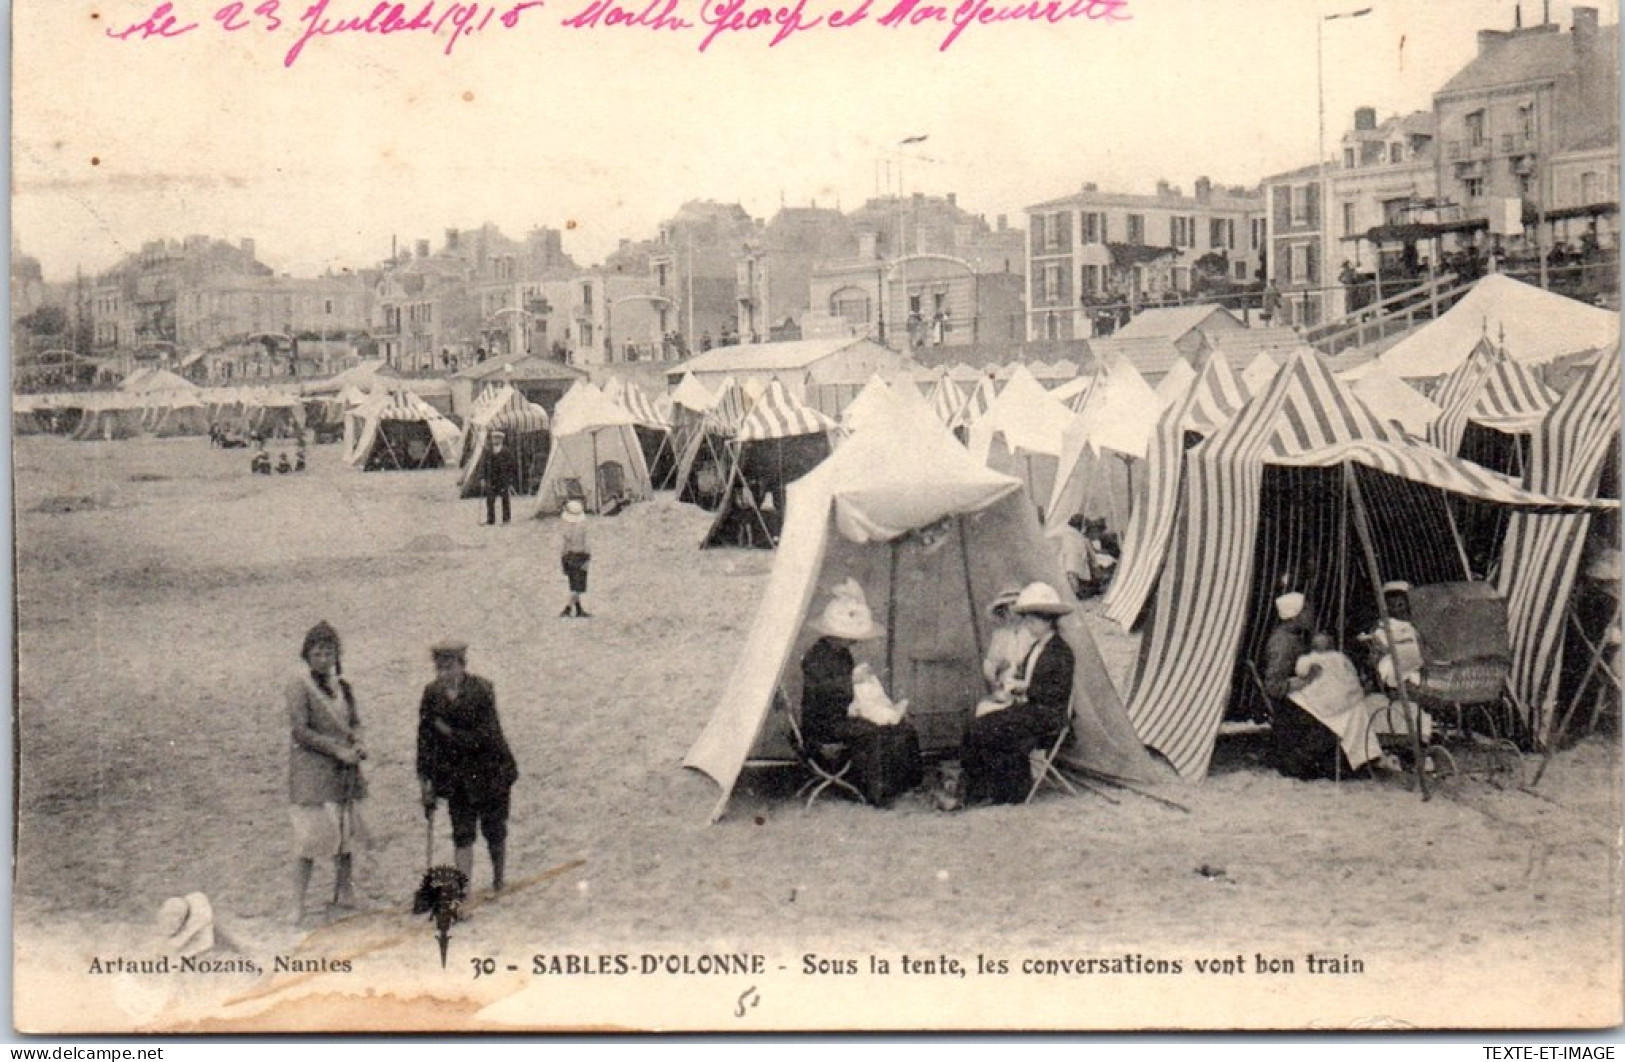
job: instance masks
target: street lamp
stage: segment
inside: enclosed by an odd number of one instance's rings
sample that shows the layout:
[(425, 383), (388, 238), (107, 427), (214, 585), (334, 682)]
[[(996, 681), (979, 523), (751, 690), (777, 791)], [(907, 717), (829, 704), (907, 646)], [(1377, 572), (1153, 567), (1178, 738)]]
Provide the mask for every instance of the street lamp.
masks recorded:
[[(1317, 22), (1317, 47), (1316, 52), (1317, 74), (1318, 138), (1318, 182), (1320, 190), (1319, 225), (1321, 236), (1320, 256), (1322, 265), (1318, 272), (1319, 282), (1324, 286), (1330, 265), (1331, 209), (1330, 190), (1326, 163), (1323, 41), (1323, 28), (1327, 21), (1358, 18), (1371, 14), (1373, 8), (1367, 7), (1357, 10), (1324, 15)], [(1323, 295), (1322, 303), (1323, 309), (1326, 301)]]
[(905, 235), (906, 210), (905, 187), (903, 172), (904, 147), (925, 142), (929, 135), (918, 135), (905, 138), (897, 143), (898, 155), (898, 264), (901, 304), (902, 334), (902, 352), (906, 357), (912, 353), (913, 323), (910, 315), (906, 260), (907, 249)]

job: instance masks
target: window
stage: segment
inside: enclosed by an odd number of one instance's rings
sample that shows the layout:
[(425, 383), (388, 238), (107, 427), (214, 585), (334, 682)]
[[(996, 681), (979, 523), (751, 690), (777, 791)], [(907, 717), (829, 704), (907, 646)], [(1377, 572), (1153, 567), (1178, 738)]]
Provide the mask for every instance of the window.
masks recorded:
[(1536, 137), (1536, 114), (1534, 106), (1531, 104), (1518, 107), (1518, 124), (1522, 139), (1525, 144), (1532, 144)]
[(1345, 202), (1341, 204), (1342, 216), (1342, 230), (1344, 235), (1352, 235), (1355, 231), (1355, 204), (1351, 202)]
[(1065, 249), (1067, 242), (1066, 237), (1069, 233), (1069, 214), (1061, 213), (1050, 214), (1045, 228), (1046, 238), (1046, 249), (1053, 250), (1060, 250)]
[(1127, 216), (1127, 242), (1131, 245), (1143, 245), (1145, 241), (1145, 219), (1143, 215), (1131, 214)]
[(1234, 269), (1233, 271), (1235, 280), (1244, 282), (1247, 278), (1247, 262), (1238, 260), (1234, 264)]
[(1296, 226), (1308, 226), (1317, 224), (1319, 220), (1319, 186), (1315, 184), (1304, 185), (1300, 193), (1291, 197), (1291, 223)]
[(1345, 169), (1351, 169), (1355, 168), (1355, 150), (1351, 147), (1344, 148), (1343, 165)]
[(1171, 237), (1170, 243), (1175, 247), (1192, 248), (1196, 246), (1196, 226), (1194, 217), (1184, 216), (1175, 216), (1170, 219)]
[(831, 314), (853, 324), (867, 324), (870, 320), (871, 309), (869, 296), (859, 289), (843, 288), (835, 293), (831, 298)]
[(1465, 121), (1466, 139), (1471, 147), (1481, 147), (1486, 143), (1485, 112), (1481, 110), (1466, 114)]
[(1097, 244), (1106, 242), (1106, 217), (1105, 213), (1085, 212), (1080, 216), (1081, 224), (1081, 243), (1086, 244)]
[(1524, 173), (1518, 175), (1518, 181), (1520, 196), (1527, 198), (1532, 197), (1535, 189), (1534, 173)]
[(1382, 201), (1384, 225), (1396, 225), (1404, 223), (1407, 217), (1410, 202), (1409, 198), (1396, 198)]
[(1082, 270), (1082, 289), (1084, 293), (1097, 293), (1102, 290), (1100, 267), (1095, 265), (1083, 265)]
[(1250, 224), (1250, 250), (1259, 251), (1263, 246), (1266, 227), (1266, 221), (1262, 218), (1253, 218)]
[(1210, 234), (1209, 245), (1211, 250), (1229, 250), (1235, 248), (1234, 229), (1234, 219), (1210, 219)]
[(1403, 144), (1397, 142), (1389, 145), (1389, 161), (1393, 164), (1397, 164), (1403, 161)]
[(334, 312), (333, 307), (333, 300), (329, 299), (324, 300), (324, 313), (330, 315)]
[(1177, 266), (1172, 269), (1172, 280), (1173, 288), (1179, 292), (1186, 292), (1190, 290), (1190, 271), (1187, 267)]
[(591, 284), (583, 284), (581, 289), (582, 293), (582, 302), (584, 310), (590, 313), (593, 308), (593, 292)]
[(1580, 175), (1580, 205), (1590, 205), (1601, 201), (1598, 192), (1598, 173), (1588, 170)]
[(1483, 198), (1485, 182), (1483, 177), (1469, 177), (1464, 180), (1465, 195), (1470, 200), (1477, 200)]
[(1041, 251), (1045, 245), (1045, 215), (1035, 214), (1030, 217), (1030, 245), (1035, 253)]

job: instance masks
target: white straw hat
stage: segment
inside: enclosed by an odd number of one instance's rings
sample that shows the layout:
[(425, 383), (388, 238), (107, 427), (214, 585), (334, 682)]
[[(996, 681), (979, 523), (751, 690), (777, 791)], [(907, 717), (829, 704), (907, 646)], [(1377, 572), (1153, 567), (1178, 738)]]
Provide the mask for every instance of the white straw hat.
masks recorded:
[(1021, 615), (1042, 615), (1052, 617), (1057, 617), (1068, 614), (1073, 611), (1072, 606), (1062, 601), (1060, 595), (1050, 584), (1042, 582), (1032, 582), (1022, 589), (1012, 605), (1012, 611)]
[(1291, 592), (1277, 597), (1274, 602), (1277, 613), (1282, 620), (1290, 620), (1297, 617), (1304, 609), (1306, 602), (1306, 596), (1300, 592)]
[(825, 635), (855, 641), (869, 640), (885, 634), (884, 629), (874, 622), (861, 587), (855, 580), (848, 578), (833, 589), (832, 596), (819, 617), (809, 624), (813, 629)]

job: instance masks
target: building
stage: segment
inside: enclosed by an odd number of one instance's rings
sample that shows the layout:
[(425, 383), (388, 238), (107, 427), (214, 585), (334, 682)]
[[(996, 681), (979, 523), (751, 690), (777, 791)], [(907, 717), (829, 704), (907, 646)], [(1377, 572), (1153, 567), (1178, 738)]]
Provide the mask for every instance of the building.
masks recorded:
[(489, 223), (471, 235), (470, 282), (479, 320), (475, 362), (491, 357), (508, 360), (543, 354), (561, 360), (568, 356), (571, 339), (564, 307), (568, 282), (581, 270), (563, 250), (560, 230), (544, 227), (533, 228), (523, 240), (510, 239)]
[(850, 257), (858, 241), (853, 221), (836, 208), (821, 208), (815, 203), (807, 207), (782, 207), (747, 244), (736, 262), (737, 318), (741, 338), (755, 336), (764, 341), (794, 340), (804, 337), (803, 320), (812, 304), (810, 280), (822, 262)]
[[(1478, 54), (1435, 93), (1431, 112), (1392, 118), (1379, 125), (1369, 107), (1356, 112), (1354, 128), (1343, 136), (1339, 157), (1264, 179), (1269, 204), (1269, 280), (1280, 292), (1281, 318), (1302, 328), (1336, 320), (1394, 292), (1443, 276), (1471, 280), (1491, 268), (1586, 295), (1614, 291), (1618, 234), (1618, 29), (1600, 29), (1596, 8), (1575, 7), (1569, 32), (1554, 22), (1478, 32)], [(1323, 187), (1330, 209), (1320, 208)]]
[(876, 373), (889, 377), (911, 366), (907, 358), (867, 338), (845, 337), (770, 343), (744, 344), (716, 348), (672, 366), (666, 373), (668, 385), (674, 386), (690, 373), (714, 394), (729, 378), (742, 386), (753, 384), (763, 387), (776, 379), (791, 396), (833, 416)]
[(113, 374), (126, 375), (140, 364), (171, 364), (179, 359), (181, 348), (180, 326), (182, 297), (210, 282), (233, 278), (260, 278), (272, 276), (272, 271), (256, 259), (253, 239), (243, 239), (238, 244), (194, 234), (181, 240), (151, 240), (95, 280), (88, 297), (92, 331), (92, 351)]
[(1019, 341), (1023, 338), (1025, 282), (1021, 272), (1026, 240), (1021, 230), (1010, 228), (1002, 215), (993, 224), (960, 208), (953, 192), (943, 197), (890, 197), (870, 200), (852, 214), (856, 236), (856, 252), (820, 263), (808, 276), (809, 303), (802, 334), (809, 336), (867, 336), (902, 351), (1000, 341)]
[(1203, 176), (1190, 196), (1162, 181), (1153, 195), (1102, 192), (1095, 183), (1086, 183), (1078, 193), (1025, 208), (1028, 222), (1025, 268), (1026, 337), (1031, 340), (1085, 338), (1149, 302), (1178, 301), (1184, 297), (1223, 294), (1250, 287), (1259, 275), (1264, 240), (1262, 195), (1240, 187), (1217, 188)]

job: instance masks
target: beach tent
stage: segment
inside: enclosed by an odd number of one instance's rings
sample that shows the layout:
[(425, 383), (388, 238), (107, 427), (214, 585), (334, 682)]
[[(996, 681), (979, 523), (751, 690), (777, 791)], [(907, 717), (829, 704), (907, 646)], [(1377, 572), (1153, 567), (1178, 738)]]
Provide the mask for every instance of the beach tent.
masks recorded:
[(683, 377), (669, 395), (662, 396), (668, 407), (664, 419), (669, 426), (672, 452), (676, 458), (665, 479), (655, 479), (651, 474), (651, 479), (657, 489), (675, 489), (679, 488), (678, 471), (683, 459), (688, 453), (695, 434), (702, 430), (706, 416), (715, 404), (715, 395), (691, 374)]
[(657, 489), (675, 479), (677, 454), (673, 447), (673, 435), (667, 420), (656, 407), (656, 403), (634, 381), (612, 376), (604, 385), (605, 394), (631, 413), (634, 419), (634, 427), (649, 470), (651, 483)]
[(1260, 393), (1267, 388), (1278, 369), (1277, 363), (1266, 353), (1259, 351), (1241, 372), (1241, 380), (1250, 393)]
[(143, 408), (135, 396), (118, 392), (86, 393), (82, 413), (71, 437), (77, 441), (108, 441), (132, 438), (141, 434), (143, 429)]
[(962, 428), (967, 438), (971, 426), (977, 421), (991, 408), (999, 393), (999, 386), (992, 373), (983, 373), (978, 376), (974, 387), (955, 419), (949, 426), (957, 432)]
[[(1518, 702), (1534, 713), (1533, 732), (1545, 735), (1558, 705), (1559, 675), (1567, 658), (1576, 651), (1568, 617), (1586, 548), (1618, 558), (1619, 513), (1514, 513), (1505, 540), (1499, 587), (1507, 602), (1513, 666), (1509, 684)], [(1533, 432), (1524, 485), (1534, 491), (1619, 500), (1620, 356), (1617, 348), (1600, 353), (1593, 365), (1570, 388)], [(1602, 631), (1593, 628), (1585, 633), (1595, 643), (1601, 641)]]
[(481, 497), (493, 432), (502, 431), (505, 437), (505, 447), (513, 451), (520, 471), (519, 494), (535, 494), (546, 465), (551, 445), (548, 416), (541, 406), (531, 402), (514, 387), (505, 383), (490, 387), (477, 399), (463, 432), (463, 469), (459, 478), (459, 498)]
[(254, 389), (248, 396), (244, 406), (249, 431), (263, 439), (278, 437), (293, 437), (302, 433), (304, 426), (304, 406), (300, 398), (293, 394), (266, 388)]
[(302, 393), (308, 395), (345, 394), (353, 390), (365, 393), (373, 389), (378, 373), (386, 364), (385, 358), (365, 360), (326, 379), (308, 381), (302, 385)]
[(1338, 376), (1373, 414), (1383, 421), (1395, 424), (1411, 436), (1426, 437), (1429, 428), (1439, 415), (1440, 410), (1437, 405), (1382, 365), (1376, 364), (1353, 380), (1346, 373)]
[(1221, 351), (1212, 350), (1201, 356), (1201, 367), (1180, 400), (1163, 411), (1148, 442), (1144, 474), (1139, 477), (1129, 519), (1122, 537), (1122, 560), (1103, 600), (1103, 613), (1127, 630), (1134, 626), (1151, 593), (1174, 522), (1179, 497), (1185, 450), (1223, 425), (1245, 404), (1249, 393)]
[[(1542, 383), (1532, 367), (1516, 363), (1487, 340), (1480, 340), (1471, 355), (1440, 383), (1433, 396), (1442, 411), (1429, 427), (1428, 440), (1440, 449), (1516, 479), (1523, 478), (1532, 434), (1559, 397)], [(1487, 575), (1500, 557), (1510, 511), (1464, 498), (1452, 499), (1451, 507), (1472, 571)]]
[(1196, 371), (1190, 363), (1181, 358), (1175, 361), (1157, 383), (1154, 389), (1162, 408), (1166, 409), (1182, 400), (1197, 377)]
[(454, 465), (460, 452), (461, 430), (412, 391), (379, 393), (347, 415), (359, 419), (354, 445), (347, 453), (346, 462), (367, 471), (392, 471), (426, 469)]
[[(1001, 589), (1039, 579), (1063, 587), (1061, 572), (1017, 480), (986, 468), (969, 456), (943, 428), (907, 416), (877, 420), (845, 441), (830, 458), (789, 487), (788, 518), (764, 593), (712, 716), (683, 762), (713, 778), (722, 789), (711, 820), (722, 816), (741, 772), (750, 762), (787, 756), (772, 704), (781, 690), (788, 705), (800, 704), (800, 660), (817, 635), (806, 622), (819, 613), (827, 590), (848, 577), (857, 580), (887, 636), (859, 647), (893, 697), (910, 699), (909, 713), (927, 755), (956, 748), (983, 687), (980, 666), (988, 636), (986, 606)], [(1076, 740), (1063, 755), (1072, 766), (1129, 781), (1157, 781), (1161, 776), (1135, 736), (1081, 615), (1074, 613), (1061, 621), (1061, 634), (1076, 655), (1073, 705)]]
[(728, 448), (729, 464), (722, 499), (713, 522), (701, 544), (703, 548), (727, 546), (774, 547), (783, 526), (788, 486), (830, 455), (835, 422), (793, 398), (774, 380), (752, 408)]
[(1470, 291), (1445, 313), (1403, 337), (1377, 358), (1392, 372), (1405, 379), (1434, 378), (1446, 375), (1467, 359), (1482, 339), (1489, 336), (1510, 352), (1518, 362), (1539, 365), (1573, 353), (1614, 347), (1619, 335), (1619, 313), (1601, 309), (1497, 273), (1478, 280)]
[(537, 518), (558, 514), (570, 498), (579, 498), (590, 512), (602, 512), (612, 504), (649, 499), (652, 493), (647, 466), (635, 430), (633, 416), (588, 381), (578, 381), (559, 401), (553, 414), (551, 451), (538, 488)]
[(969, 426), (968, 453), (992, 468), (1021, 478), (1035, 507), (1046, 505), (1053, 494), (1065, 430), (1074, 418), (1074, 414), (1040, 385), (1024, 366), (1016, 365), (1008, 382), (988, 409)]
[(44, 434), (47, 430), (46, 419), (41, 415), (47, 412), (48, 406), (42, 395), (14, 394), (12, 400), (12, 431), (17, 435)]
[(1047, 531), (1062, 528), (1073, 514), (1105, 519), (1109, 529), (1123, 530), (1132, 512), (1132, 481), (1136, 468), (1144, 475), (1144, 461), (1161, 407), (1155, 392), (1127, 359), (1115, 356), (1097, 368), (1087, 389), (1079, 392), (1072, 421), (1065, 427), (1054, 487), (1045, 507)]
[(723, 487), (728, 473), (728, 443), (733, 439), (744, 416), (745, 392), (730, 378), (725, 378), (708, 407), (696, 419), (684, 424), (683, 449), (679, 451), (675, 480), (678, 500), (714, 512), (721, 503)]
[(160, 392), (196, 393), (200, 390), (197, 385), (173, 372), (166, 370), (149, 368), (137, 370), (120, 383), (118, 390), (130, 394), (138, 394), (145, 395)]
[(952, 426), (968, 398), (968, 392), (945, 371), (938, 375), (930, 390), (928, 401), (934, 413), (945, 426)]
[(152, 407), (153, 413), (148, 429), (157, 437), (196, 436), (208, 435), (211, 424), (207, 408), (194, 390), (189, 392), (163, 392), (165, 403)]
[(1246, 661), (1259, 659), (1275, 619), (1272, 602), (1284, 586), (1307, 594), (1316, 626), (1345, 644), (1376, 621), (1379, 586), (1396, 577), (1418, 586), (1465, 578), (1444, 502), (1447, 491), (1503, 504), (1556, 511), (1587, 505), (1587, 499), (1536, 493), (1384, 425), (1335, 379), (1320, 355), (1293, 353), (1268, 390), (1252, 399), (1225, 425), (1186, 453), (1179, 508), (1128, 698), (1127, 711), (1144, 743), (1163, 754), (1183, 778), (1203, 778), (1226, 707), (1257, 696), (1245, 672)]
[(892, 386), (879, 375), (873, 374), (863, 387), (841, 412), (839, 422), (842, 429), (849, 433), (857, 431), (877, 416), (885, 416), (884, 411), (890, 407), (889, 396)]

